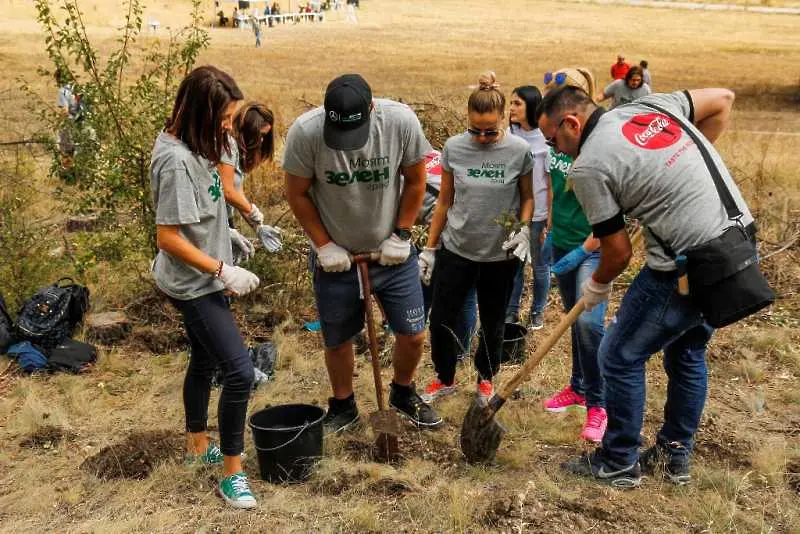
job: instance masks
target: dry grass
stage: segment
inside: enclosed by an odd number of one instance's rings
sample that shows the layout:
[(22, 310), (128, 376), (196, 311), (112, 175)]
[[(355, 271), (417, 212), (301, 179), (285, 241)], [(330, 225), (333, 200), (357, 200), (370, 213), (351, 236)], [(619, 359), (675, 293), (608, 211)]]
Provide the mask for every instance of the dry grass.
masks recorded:
[[(0, 530), (6, 532), (186, 532), (190, 531), (357, 532), (613, 531), (628, 532), (799, 532), (798, 488), (800, 445), (800, 343), (797, 246), (765, 263), (782, 297), (770, 314), (717, 333), (710, 351), (710, 394), (694, 460), (697, 484), (681, 489), (652, 479), (638, 492), (620, 493), (566, 476), (557, 465), (584, 447), (576, 439), (582, 422), (578, 413), (552, 417), (541, 411), (541, 400), (569, 380), (569, 344), (563, 339), (500, 415), (509, 431), (499, 450), (497, 465), (486, 468), (465, 466), (457, 451), (457, 434), (475, 376), (469, 365), (459, 368), (460, 392), (440, 404), (447, 427), (431, 434), (409, 430), (402, 443), (408, 459), (397, 467), (374, 464), (360, 452), (371, 439), (368, 428), (326, 442), (326, 457), (309, 483), (279, 486), (253, 480), (260, 507), (250, 514), (225, 509), (213, 492), (216, 473), (164, 462), (146, 480), (101, 481), (79, 469), (84, 459), (138, 431), (182, 429), (181, 385), (186, 353), (152, 354), (138, 343), (103, 352), (97, 369), (85, 376), (5, 377), (0, 385)], [(632, 60), (649, 59), (658, 91), (710, 85), (733, 87), (738, 95), (732, 129), (718, 144), (760, 217), (764, 240), (778, 245), (798, 230), (800, 137), (766, 135), (752, 131), (797, 131), (800, 126), (798, 72), (800, 17), (677, 11), (582, 4), (511, 0), (502, 3), (365, 0), (357, 27), (338, 21), (265, 29), (265, 47), (255, 51), (250, 32), (212, 29), (212, 46), (201, 59), (230, 71), (250, 97), (263, 100), (275, 109), (281, 133), (309, 102), (319, 103), (328, 80), (345, 70), (362, 72), (377, 94), (440, 107), (430, 123), (461, 118), (468, 89), (482, 70), (494, 69), (506, 89), (525, 83), (539, 83), (545, 71), (571, 63), (589, 66), (604, 84), (608, 67), (620, 49)], [(329, 389), (318, 336), (298, 329), (299, 322), (314, 317), (306, 278), (297, 273), (297, 281), (276, 286), (236, 305), (237, 313), (271, 307), (288, 318), (272, 335), (281, 352), (276, 381), (263, 386), (253, 397), (250, 410), (287, 402), (324, 403)], [(28, 0), (0, 0), (0, 57), (5, 70), (32, 80), (46, 101), (54, 95), (49, 80), (36, 80), (34, 68), (46, 62)], [(37, 126), (26, 120), (12, 75), (0, 87), (0, 123), (3, 141), (33, 132)], [(272, 221), (284, 212), (279, 168), (262, 169), (246, 185)], [(643, 434), (651, 440), (660, 424), (666, 382), (658, 355), (648, 365), (648, 410)], [(173, 311), (147, 300), (135, 332), (167, 336), (179, 326)], [(144, 14), (161, 20), (161, 33), (141, 37), (140, 46), (148, 46), (186, 19), (186, 0), (154, 4)], [(97, 2), (86, 11), (94, 36), (109, 43), (122, 12), (113, 2)], [(99, 269), (91, 286), (102, 308), (115, 306), (122, 300), (115, 287), (124, 276)], [(359, 357), (356, 381), (362, 413), (375, 410), (369, 365)], [(296, 246), (281, 256), (287, 271), (303, 273), (302, 239), (295, 237)], [(54, 431), (70, 436), (46, 448), (21, 446), (25, 441)], [(29, 181), (41, 192), (54, 188), (38, 161)], [(246, 470), (257, 473), (256, 454), (248, 437)], [(251, 339), (264, 334), (242, 315), (242, 329)], [(547, 324), (554, 324), (560, 312), (557, 298), (547, 311)], [(428, 381), (432, 374), (427, 355), (418, 382)], [(44, 194), (36, 210), (52, 208)], [(528, 351), (542, 334), (533, 334)], [(515, 370), (503, 369), (500, 381)], [(210, 406), (214, 421), (216, 392)], [(294, 227), (289, 216), (280, 225)]]

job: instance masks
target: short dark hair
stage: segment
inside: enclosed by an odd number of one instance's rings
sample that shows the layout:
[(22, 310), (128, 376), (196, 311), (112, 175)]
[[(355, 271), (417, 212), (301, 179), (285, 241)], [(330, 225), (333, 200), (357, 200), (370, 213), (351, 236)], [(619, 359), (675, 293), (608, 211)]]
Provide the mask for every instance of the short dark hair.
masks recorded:
[[(240, 150), (242, 169), (246, 173), (252, 171), (264, 160), (272, 160), (274, 153), (274, 113), (264, 105), (257, 102), (247, 102), (238, 110), (234, 119), (237, 143)], [(269, 132), (262, 134), (261, 130), (267, 125), (271, 126)]]
[(202, 156), (215, 166), (219, 161), (224, 150), (230, 152), (228, 137), (222, 126), (222, 116), (230, 103), (244, 98), (243, 94), (231, 76), (216, 67), (210, 66), (197, 67), (185, 77), (179, 86), (171, 116), (167, 121), (167, 131), (184, 142), (191, 151)]
[(639, 66), (643, 69), (647, 69), (648, 67), (648, 61), (646, 60), (641, 60)]
[(549, 117), (567, 110), (582, 110), (594, 104), (590, 96), (580, 87), (566, 85), (549, 92), (543, 99), (537, 110), (536, 119), (538, 121), (542, 114), (546, 115)]
[(542, 98), (540, 90), (536, 86), (528, 85), (523, 86), (519, 86), (512, 91), (512, 94), (516, 94), (526, 103), (526, 120), (531, 127), (536, 128), (536, 122), (538, 118), (536, 111), (541, 102)]

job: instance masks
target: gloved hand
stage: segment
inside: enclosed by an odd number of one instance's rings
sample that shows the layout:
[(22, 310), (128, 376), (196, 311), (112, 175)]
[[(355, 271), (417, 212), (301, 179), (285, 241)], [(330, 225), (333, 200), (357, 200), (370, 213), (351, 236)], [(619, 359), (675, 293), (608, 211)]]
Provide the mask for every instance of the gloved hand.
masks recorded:
[(338, 245), (335, 242), (331, 241), (317, 249), (318, 260), (322, 269), (327, 272), (342, 272), (349, 271), (351, 267), (351, 258), (349, 253), (343, 248)]
[(264, 219), (263, 215), (260, 211), (255, 204), (251, 203), (251, 210), (248, 214), (244, 214), (243, 216), (250, 226), (256, 229), (258, 226), (263, 224)]
[(404, 240), (393, 233), (390, 237), (381, 242), (380, 247), (380, 255), (379, 262), (381, 265), (388, 266), (402, 264), (407, 260), (410, 254), (411, 246), (410, 240)]
[(582, 294), (587, 312), (591, 310), (597, 305), (608, 300), (612, 289), (612, 283), (600, 283), (594, 280), (593, 275), (582, 285)]
[(418, 257), (418, 263), (421, 281), (426, 285), (430, 285), (434, 267), (436, 249), (431, 247), (425, 247)]
[(504, 250), (508, 250), (513, 249), (513, 254), (524, 263), (531, 263), (530, 244), (530, 230), (529, 226), (525, 225), (517, 232), (511, 236), (508, 240), (503, 243), (502, 248)]
[(255, 289), (259, 285), (260, 281), (256, 275), (249, 271), (240, 267), (223, 264), (219, 277), (228, 291), (236, 296), (243, 296)]
[(552, 265), (550, 269), (552, 273), (559, 276), (570, 272), (579, 267), (582, 262), (592, 254), (583, 248), (583, 245), (580, 245), (562, 257), (559, 261)]
[(246, 261), (254, 256), (255, 252), (255, 249), (252, 243), (235, 229), (231, 228), (229, 230), (232, 249), (234, 257), (238, 257), (242, 261)]
[(280, 251), (282, 247), (282, 231), (280, 228), (262, 224), (256, 228), (256, 232), (263, 246), (268, 252), (273, 253)]

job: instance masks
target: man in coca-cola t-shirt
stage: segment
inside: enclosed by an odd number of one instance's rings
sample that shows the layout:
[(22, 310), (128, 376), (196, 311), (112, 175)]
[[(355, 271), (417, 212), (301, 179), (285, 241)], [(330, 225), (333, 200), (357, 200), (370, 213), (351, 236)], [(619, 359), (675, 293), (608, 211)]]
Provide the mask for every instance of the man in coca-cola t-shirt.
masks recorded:
[[(662, 94), (653, 94), (605, 113), (580, 89), (569, 87), (546, 95), (538, 125), (555, 149), (576, 158), (568, 177), (601, 246), (600, 264), (582, 288), (587, 309), (607, 300), (614, 280), (627, 266), (632, 253), (623, 215), (638, 219), (647, 230), (647, 263), (627, 290), (615, 318), (600, 345), (599, 356), (606, 385), (608, 427), (601, 446), (592, 453), (576, 457), (563, 464), (566, 470), (619, 487), (639, 486), (642, 471), (664, 464), (668, 480), (683, 485), (690, 480), (689, 457), (704, 405), (707, 387), (706, 346), (713, 332), (692, 300), (678, 295), (676, 264), (653, 236), (657, 236), (673, 250), (682, 251), (719, 237), (731, 224), (702, 155), (684, 128), (692, 128), (706, 148), (743, 216), (740, 223), (748, 227), (754, 222), (739, 190), (712, 144), (726, 127), (735, 96), (728, 89), (704, 89)], [(669, 383), (663, 425), (657, 435), (655, 447), (638, 453), (645, 403), (645, 364), (652, 354), (662, 350)], [(646, 104), (650, 103), (672, 113), (682, 124)]]

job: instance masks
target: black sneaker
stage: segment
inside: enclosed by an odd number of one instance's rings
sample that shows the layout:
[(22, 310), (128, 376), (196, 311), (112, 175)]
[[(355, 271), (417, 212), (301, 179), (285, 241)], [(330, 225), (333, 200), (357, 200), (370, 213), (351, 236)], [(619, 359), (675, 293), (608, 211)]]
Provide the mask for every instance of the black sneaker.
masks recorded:
[(611, 466), (600, 457), (600, 448), (591, 453), (583, 453), (579, 456), (570, 459), (561, 465), (562, 469), (570, 473), (591, 478), (597, 481), (619, 489), (628, 489), (638, 487), (642, 480), (641, 468), (638, 462), (621, 469)]
[(323, 420), (323, 429), (325, 434), (337, 434), (346, 430), (356, 424), (359, 420), (359, 415), (353, 394), (347, 399), (339, 400), (332, 397), (328, 399), (329, 408)]
[(417, 394), (414, 383), (408, 386), (401, 386), (392, 382), (390, 389), (389, 405), (411, 421), (415, 425), (422, 428), (432, 428), (437, 427), (443, 424), (443, 420), (440, 415)]
[(639, 461), (643, 471), (649, 475), (662, 475), (668, 480), (674, 484), (679, 485), (685, 485), (691, 482), (691, 478), (689, 460), (689, 455), (685, 453), (685, 450), (681, 452), (673, 452), (674, 449), (685, 449), (682, 445), (677, 443), (667, 445), (661, 444), (657, 444), (640, 453), (640, 459)]
[(519, 321), (519, 317), (518, 313), (514, 312), (510, 312), (506, 314), (505, 319), (505, 323), (518, 323)]
[(530, 324), (530, 328), (533, 330), (537, 330), (542, 329), (544, 325), (543, 318), (543, 312), (538, 312), (540, 313), (535, 313), (531, 315)]

